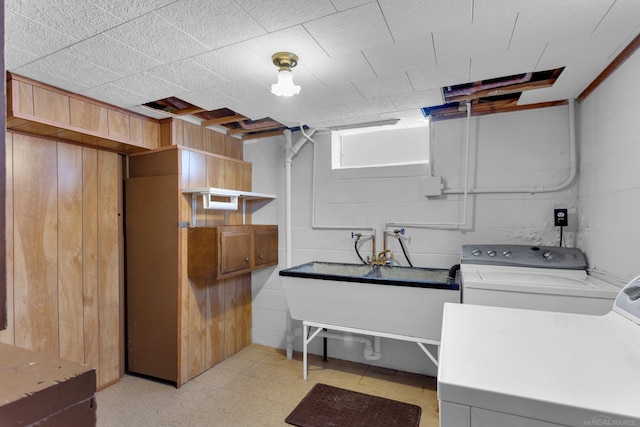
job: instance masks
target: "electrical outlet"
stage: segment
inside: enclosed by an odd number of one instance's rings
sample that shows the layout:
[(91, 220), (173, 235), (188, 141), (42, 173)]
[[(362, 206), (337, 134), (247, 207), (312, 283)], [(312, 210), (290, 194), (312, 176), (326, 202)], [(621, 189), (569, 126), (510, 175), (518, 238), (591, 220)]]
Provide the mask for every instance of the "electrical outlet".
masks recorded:
[(554, 209), (554, 225), (556, 226), (560, 226), (564, 227), (568, 225), (568, 210), (566, 209)]

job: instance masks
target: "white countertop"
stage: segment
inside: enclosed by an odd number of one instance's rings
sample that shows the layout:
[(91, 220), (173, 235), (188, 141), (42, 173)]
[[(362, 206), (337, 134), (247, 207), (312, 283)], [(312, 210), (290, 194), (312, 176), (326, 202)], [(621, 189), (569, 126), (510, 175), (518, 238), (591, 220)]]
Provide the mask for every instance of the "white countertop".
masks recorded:
[(607, 416), (619, 420), (633, 420), (640, 426), (640, 327), (617, 313), (596, 316), (459, 304), (445, 304), (438, 378), (438, 391), (440, 400), (492, 410), (568, 425), (583, 426), (585, 421), (597, 416)]

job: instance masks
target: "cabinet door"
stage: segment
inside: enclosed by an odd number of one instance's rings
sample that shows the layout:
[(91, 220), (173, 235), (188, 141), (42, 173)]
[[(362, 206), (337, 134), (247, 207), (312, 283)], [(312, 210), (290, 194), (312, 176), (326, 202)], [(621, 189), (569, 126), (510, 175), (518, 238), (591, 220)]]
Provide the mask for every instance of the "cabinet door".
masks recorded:
[(274, 265), (278, 263), (278, 228), (274, 225), (260, 225), (254, 226), (255, 252), (255, 267), (265, 267), (269, 265)]
[(222, 276), (241, 270), (248, 270), (251, 266), (252, 231), (250, 227), (220, 227), (220, 272)]

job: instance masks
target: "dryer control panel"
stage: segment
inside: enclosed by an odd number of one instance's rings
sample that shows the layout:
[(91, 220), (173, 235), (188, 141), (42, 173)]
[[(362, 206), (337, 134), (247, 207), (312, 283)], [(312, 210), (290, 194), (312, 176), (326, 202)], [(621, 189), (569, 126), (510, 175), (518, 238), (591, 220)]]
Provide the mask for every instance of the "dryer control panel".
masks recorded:
[(619, 313), (640, 325), (640, 275), (628, 283), (619, 293), (615, 301), (613, 309)]
[(462, 245), (461, 264), (474, 264), (522, 267), (576, 270), (587, 270), (586, 258), (581, 250), (577, 248), (543, 246), (515, 245), (500, 244), (496, 245), (484, 244), (469, 244)]

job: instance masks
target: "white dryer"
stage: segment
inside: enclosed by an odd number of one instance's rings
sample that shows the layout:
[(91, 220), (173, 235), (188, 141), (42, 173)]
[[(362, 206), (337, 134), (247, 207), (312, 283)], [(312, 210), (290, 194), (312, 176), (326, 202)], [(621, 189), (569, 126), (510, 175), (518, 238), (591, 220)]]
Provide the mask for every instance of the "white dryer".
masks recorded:
[(581, 314), (605, 314), (609, 312), (620, 287), (589, 276), (587, 272), (587, 261), (582, 251), (576, 248), (518, 245), (476, 245), (462, 245), (460, 272), (461, 278), (461, 299), (463, 304), (470, 304), (552, 311), (558, 311)]
[(440, 402), (440, 427), (495, 427), (622, 426), (640, 426), (640, 291), (640, 276), (631, 281), (619, 294), (612, 311), (603, 316), (445, 303), (438, 375), (438, 394)]

